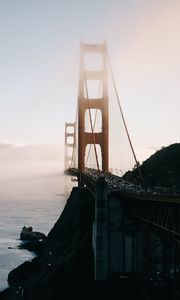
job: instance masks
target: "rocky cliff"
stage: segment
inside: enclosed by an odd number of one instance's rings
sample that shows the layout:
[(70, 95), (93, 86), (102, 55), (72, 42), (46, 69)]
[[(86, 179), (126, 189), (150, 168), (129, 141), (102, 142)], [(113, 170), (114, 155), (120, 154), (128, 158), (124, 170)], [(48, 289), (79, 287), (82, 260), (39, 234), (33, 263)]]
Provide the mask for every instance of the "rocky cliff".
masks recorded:
[(92, 228), (94, 208), (94, 201), (92, 195), (87, 189), (81, 188), (73, 188), (72, 192), (68, 200), (63, 212), (48, 235), (46, 240), (44, 242), (43, 249), (40, 255), (39, 255), (31, 261), (24, 262), (24, 263), (9, 273), (8, 280), (11, 287), (0, 294), (0, 299), (21, 299), (23, 294), (23, 299), (33, 300), (60, 299), (64, 299), (63, 294), (67, 298), (71, 293), (79, 295), (93, 283), (93, 265), (92, 242)]

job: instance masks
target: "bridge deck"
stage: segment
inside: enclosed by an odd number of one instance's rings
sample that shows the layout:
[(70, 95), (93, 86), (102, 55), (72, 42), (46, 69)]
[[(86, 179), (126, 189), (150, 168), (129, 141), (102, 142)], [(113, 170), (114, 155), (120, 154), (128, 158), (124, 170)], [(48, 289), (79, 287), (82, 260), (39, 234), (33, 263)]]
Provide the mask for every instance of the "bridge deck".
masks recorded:
[(180, 203), (180, 194), (170, 193), (163, 188), (158, 188), (146, 189), (139, 185), (136, 185), (127, 181), (126, 181), (122, 178), (113, 174), (106, 172), (102, 172), (99, 174), (98, 170), (87, 168), (81, 175), (79, 171), (80, 170), (73, 168), (71, 168), (67, 170), (69, 175), (80, 177), (80, 176), (87, 186), (88, 186), (93, 190), (91, 191), (95, 191), (96, 185), (98, 180), (100, 176), (104, 177), (106, 182), (107, 182), (109, 193), (113, 192), (118, 194), (124, 198), (148, 201), (155, 202), (176, 203)]

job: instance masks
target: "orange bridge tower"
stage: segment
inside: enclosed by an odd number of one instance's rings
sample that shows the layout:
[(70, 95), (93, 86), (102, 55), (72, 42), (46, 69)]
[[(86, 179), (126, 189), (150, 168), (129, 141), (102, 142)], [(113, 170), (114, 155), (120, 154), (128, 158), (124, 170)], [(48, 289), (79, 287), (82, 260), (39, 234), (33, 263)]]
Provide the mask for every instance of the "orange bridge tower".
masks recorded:
[[(79, 83), (78, 108), (78, 169), (82, 172), (85, 168), (85, 154), (87, 145), (94, 145), (94, 150), (97, 144), (99, 145), (101, 150), (101, 165), (103, 171), (108, 171), (108, 125), (109, 121), (108, 114), (108, 102), (107, 79), (107, 48), (106, 43), (98, 44), (88, 44), (81, 42), (80, 51), (80, 60)], [(91, 132), (87, 132), (85, 126), (85, 118), (88, 112), (90, 120), (91, 118), (91, 110), (99, 110), (100, 112), (102, 123), (101, 131), (96, 132), (93, 128), (91, 120)], [(86, 57), (87, 55), (91, 57), (91, 61), (93, 61), (93, 55), (97, 57), (98, 56), (101, 61), (100, 68), (96, 69), (91, 69), (87, 68), (86, 63)], [(89, 90), (89, 86), (92, 86), (92, 82), (99, 84), (101, 91), (96, 97), (91, 97)]]

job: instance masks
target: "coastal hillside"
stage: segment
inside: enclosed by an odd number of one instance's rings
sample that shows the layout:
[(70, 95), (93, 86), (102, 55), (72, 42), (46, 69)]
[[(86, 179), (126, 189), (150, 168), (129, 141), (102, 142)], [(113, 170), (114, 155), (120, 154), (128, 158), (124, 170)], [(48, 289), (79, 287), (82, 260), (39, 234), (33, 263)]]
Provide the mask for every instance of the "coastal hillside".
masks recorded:
[[(144, 161), (140, 167), (144, 180), (145, 186), (150, 187), (165, 187), (176, 191), (180, 191), (180, 143), (176, 143), (166, 147), (162, 147), (161, 149), (151, 156), (145, 161)], [(142, 182), (139, 173), (138, 168), (136, 168), (132, 171), (127, 172), (124, 176), (124, 179), (137, 184), (141, 184)]]
[(94, 261), (92, 245), (92, 229), (94, 217), (94, 198), (90, 191), (86, 188), (78, 188), (74, 187), (64, 209), (64, 210), (45, 240), (38, 255), (30, 261), (27, 261), (11, 271), (8, 276), (9, 288), (0, 293), (0, 300), (50, 300), (85, 299), (117, 299), (117, 298), (129, 300), (134, 298), (135, 294), (138, 300), (142, 300), (143, 291), (142, 287), (136, 277), (131, 277), (127, 279), (120, 280), (117, 276), (109, 278), (108, 280), (100, 282), (94, 282)]

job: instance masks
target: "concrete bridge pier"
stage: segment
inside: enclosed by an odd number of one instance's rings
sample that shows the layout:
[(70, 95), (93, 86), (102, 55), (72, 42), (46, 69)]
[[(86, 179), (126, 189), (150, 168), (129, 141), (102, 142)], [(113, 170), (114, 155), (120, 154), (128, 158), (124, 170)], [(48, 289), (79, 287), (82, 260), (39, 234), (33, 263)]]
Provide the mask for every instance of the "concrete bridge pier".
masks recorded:
[(109, 274), (109, 265), (108, 267), (109, 261), (109, 235), (108, 220), (109, 216), (108, 209), (108, 198), (107, 185), (104, 178), (99, 178), (97, 185), (96, 191), (95, 206), (95, 218), (93, 226), (93, 238), (94, 260), (94, 267), (95, 275), (94, 273), (95, 281), (99, 281), (107, 279)]
[(107, 186), (104, 178), (100, 178), (97, 184), (95, 206), (95, 217), (93, 229), (93, 240), (94, 258), (95, 280), (98, 281), (105, 280), (113, 276), (119, 276), (131, 274), (136, 274), (140, 271), (142, 264), (142, 249), (143, 245), (142, 240), (142, 229), (135, 224), (134, 220), (127, 215), (124, 206), (124, 200), (119, 198), (115, 193), (108, 194)]
[(113, 275), (117, 274), (122, 275), (136, 274), (139, 273), (142, 267), (142, 261), (143, 239), (142, 241), (143, 234), (143, 230), (131, 216), (129, 216), (126, 210), (125, 201), (123, 198), (121, 199), (115, 194), (111, 194), (109, 198), (109, 254), (110, 252), (109, 273)]

